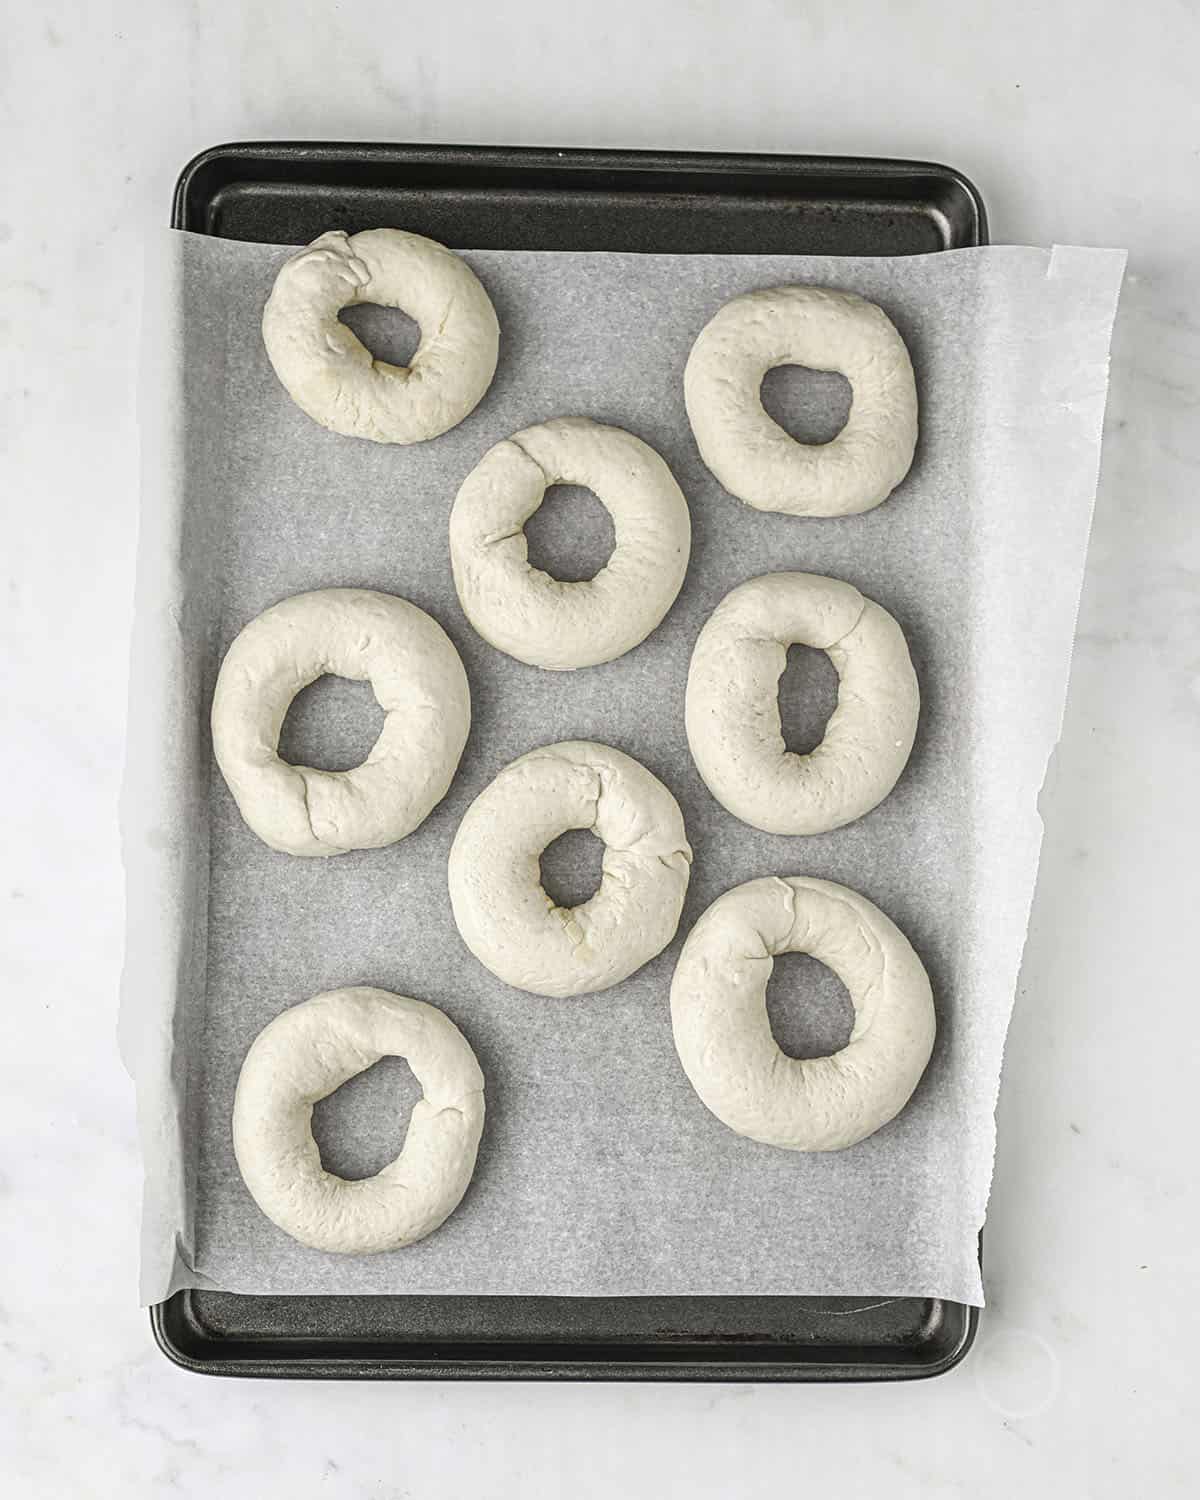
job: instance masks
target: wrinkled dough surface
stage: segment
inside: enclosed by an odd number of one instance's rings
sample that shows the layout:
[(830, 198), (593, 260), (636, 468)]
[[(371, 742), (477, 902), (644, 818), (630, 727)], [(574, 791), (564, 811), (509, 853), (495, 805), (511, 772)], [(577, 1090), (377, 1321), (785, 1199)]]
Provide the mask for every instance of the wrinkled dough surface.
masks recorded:
[[(435, 241), (396, 229), (374, 229), (351, 235), (339, 230), (327, 232), (283, 264), (263, 312), (263, 339), (273, 368), (291, 397), (315, 422), (340, 434), (386, 443), (408, 444), (435, 438), (464, 420), (487, 391), (497, 365), (499, 329), (493, 305), (475, 274), (460, 257)], [(398, 366), (376, 359), (337, 315), (344, 308), (361, 302), (401, 309), (420, 326), (420, 339), (409, 366)]]
[[(867, 813), (890, 793), (909, 759), (919, 717), (919, 689), (903, 633), (888, 612), (845, 582), (813, 574), (776, 573), (753, 579), (731, 591), (709, 618), (698, 637), (689, 669), (685, 703), (686, 730), (691, 754), (709, 790), (726, 809), (749, 825), (777, 834), (815, 834), (835, 829)], [(819, 745), (805, 756), (786, 749), (779, 712), (778, 687), (793, 642), (825, 651), (839, 675), (838, 700)]]
[[(367, 590), (328, 589), (286, 598), (249, 623), (230, 646), (219, 672), (212, 707), (212, 732), (216, 759), (246, 823), (271, 848), (300, 856), (327, 856), (394, 843), (419, 825), (448, 789), (466, 741), (470, 722), (470, 696), (465, 670), (451, 641), (432, 618), (403, 598)], [(347, 771), (328, 771), (284, 762), (278, 755), (279, 735), (290, 704), (300, 690), (327, 673), (369, 683), (386, 718), (378, 739), (363, 763)]]
[[(572, 740), (535, 749), (508, 765), (468, 808), (451, 848), (448, 875), (452, 908), (462, 938), (481, 963), (509, 985), (541, 995), (563, 997), (603, 990), (627, 977), (660, 952), (675, 935), (688, 885), (692, 855), (679, 806), (667, 788), (637, 761), (609, 746)], [(600, 886), (589, 900), (574, 908), (557, 907), (541, 885), (539, 858), (548, 844), (569, 829), (590, 829), (605, 845)]]
[[(706, 466), (729, 492), (755, 508), (825, 518), (862, 513), (880, 504), (909, 472), (919, 431), (916, 385), (908, 351), (898, 331), (881, 308), (854, 294), (813, 287), (787, 286), (744, 293), (725, 304), (698, 335), (685, 368), (685, 402), (696, 442)], [(781, 364), (842, 373), (852, 388), (852, 403), (845, 426), (829, 443), (800, 444), (768, 415), (759, 396), (764, 375)]]
[[(409, 1245), (434, 1231), (458, 1205), (471, 1179), (484, 1120), (484, 1079), (469, 1043), (448, 1016), (431, 1005), (374, 988), (354, 987), (325, 992), (280, 1014), (256, 1037), (243, 1063), (236, 1091), (232, 1126), (235, 1155), (246, 1186), (264, 1214), (296, 1240), (315, 1249), (346, 1254), (376, 1253)], [(312, 1105), (385, 1056), (404, 1057), (422, 1089), (398, 1157), (374, 1176), (353, 1182), (325, 1171), (311, 1129)]]
[[(646, 638), (666, 615), (682, 584), (690, 555), (690, 517), (686, 500), (665, 462), (652, 448), (630, 433), (583, 418), (560, 418), (524, 430), (492, 447), (460, 487), (450, 520), (450, 550), (456, 588), (466, 616), (480, 635), (495, 647), (526, 663), (554, 670), (570, 670), (616, 659)], [(541, 504), (548, 488), (559, 483), (582, 485), (595, 493), (612, 517), (616, 545), (605, 566), (590, 580), (565, 583), (530, 565), (523, 527)]]
[[(717, 899), (697, 922), (683, 947), (671, 988), (671, 1018), (676, 1048), (686, 1074), (706, 1108), (737, 1133), (763, 1143), (798, 1151), (828, 1151), (855, 1145), (895, 1117), (909, 1100), (929, 1060), (935, 1035), (935, 1016), (928, 974), (902, 932), (871, 902), (844, 886), (800, 877), (768, 877), (744, 883)], [(772, 1033), (765, 999), (776, 955), (808, 953), (828, 966), (846, 986), (856, 1016), (848, 1045), (830, 1056), (795, 1060), (781, 1051)]]

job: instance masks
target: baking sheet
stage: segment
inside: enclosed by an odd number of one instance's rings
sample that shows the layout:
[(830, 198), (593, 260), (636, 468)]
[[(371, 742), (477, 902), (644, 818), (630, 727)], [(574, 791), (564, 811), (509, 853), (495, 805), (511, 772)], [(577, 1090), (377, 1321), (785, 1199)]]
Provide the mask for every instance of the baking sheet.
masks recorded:
[[(982, 1302), (976, 1246), (991, 1177), (994, 1096), (1041, 841), (1036, 799), (1059, 728), (1097, 468), (1110, 332), (1125, 255), (1118, 251), (992, 247), (902, 260), (468, 251), (498, 307), (502, 363), (489, 396), (457, 430), (406, 450), (341, 438), (310, 423), (279, 388), (260, 343), (260, 307), (289, 249), (170, 232), (151, 249), (145, 309), (144, 499), (123, 825), (131, 917), (121, 1022), (123, 1052), (136, 1079), (147, 1172), (141, 1293), (150, 1302), (191, 1284), (244, 1292), (918, 1295)], [(775, 871), (842, 880), (880, 904), (911, 938), (933, 978), (940, 1032), (927, 1076), (898, 1120), (847, 1152), (804, 1157), (739, 1139), (704, 1110), (677, 1064), (669, 1032), (668, 985), (681, 940), (704, 907), (732, 884)], [(219, 657), (243, 623), (284, 595), (337, 584), (401, 593), (437, 617), (464, 657), (473, 695), (472, 735), (450, 794), (415, 834), (389, 849), (307, 861), (271, 852), (243, 825), (210, 757), (206, 716)], [(260, 1214), (239, 1180), (228, 1131), (233, 1092), (244, 1050), (269, 1018), (321, 989), (368, 983), (436, 1002), (465, 1030), (487, 1076), (488, 1117), (474, 1181), (458, 1211), (426, 1242), (389, 1255), (342, 1259), (299, 1247)], [(808, 840), (759, 834), (726, 815), (705, 790), (686, 751), (682, 701), (690, 649), (702, 622), (731, 586), (764, 571), (792, 568), (845, 577), (891, 611), (905, 628), (924, 695), (917, 744), (905, 776), (885, 803), (851, 827)], [(444, 882), (448, 843), (469, 800), (515, 755), (560, 737), (601, 739), (643, 760), (680, 799), (696, 860), (678, 939), (627, 983), (599, 995), (555, 1002), (509, 989), (480, 966), (457, 938)], [(490, 444), (531, 422), (575, 412), (629, 428), (664, 454), (692, 505), (694, 553), (682, 595), (660, 629), (621, 660), (574, 674), (545, 674), (493, 651), (466, 624), (450, 581), (446, 520), (457, 485)], [(820, 521), (757, 513), (728, 497), (699, 461), (683, 410), (681, 370), (696, 332), (730, 295), (791, 280), (849, 288), (883, 304), (909, 343), (919, 383), (922, 436), (911, 475), (887, 503), (864, 517)], [(415, 1088), (402, 1063), (384, 1062), (319, 1107), (316, 1127), (328, 1167), (351, 1176), (374, 1170), (398, 1149)], [(365, 689), (322, 681), (300, 697), (284, 731), (288, 757), (344, 766), (364, 753), (379, 722)], [(836, 980), (809, 959), (778, 964), (771, 1010), (784, 1043), (821, 1051), (846, 1034)], [(597, 506), (553, 497), (533, 529), (545, 559), (601, 559), (606, 526)], [(770, 397), (802, 438), (828, 437), (846, 403), (838, 380), (795, 373), (773, 380)], [(832, 701), (829, 682), (805, 652), (783, 694), (811, 735)], [(549, 860), (568, 894), (586, 895), (590, 836), (576, 835)], [(386, 358), (404, 320), (366, 309), (355, 325)]]

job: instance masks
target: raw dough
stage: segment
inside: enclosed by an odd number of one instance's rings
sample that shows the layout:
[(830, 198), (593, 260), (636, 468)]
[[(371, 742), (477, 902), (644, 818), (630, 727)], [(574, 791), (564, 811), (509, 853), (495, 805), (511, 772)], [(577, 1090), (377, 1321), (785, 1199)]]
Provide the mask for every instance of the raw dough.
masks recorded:
[[(354, 987), (325, 992), (280, 1014), (256, 1037), (243, 1062), (235, 1097), (232, 1127), (235, 1155), (246, 1186), (265, 1215), (300, 1243), (328, 1252), (361, 1254), (398, 1249), (435, 1231), (458, 1205), (471, 1179), (484, 1120), (484, 1079), (470, 1045), (452, 1021), (432, 1005), (374, 988)], [(350, 1181), (324, 1171), (311, 1130), (312, 1106), (386, 1055), (405, 1058), (424, 1093), (412, 1111), (402, 1151), (394, 1161), (370, 1178)]]
[[(527, 664), (566, 671), (615, 659), (638, 644), (659, 624), (680, 591), (690, 553), (690, 517), (686, 500), (663, 459), (643, 441), (622, 430), (577, 417), (554, 419), (519, 432), (491, 448), (461, 486), (450, 520), (450, 549), (455, 582), (464, 611), (479, 634), (501, 650)], [(606, 565), (591, 580), (563, 583), (529, 564), (523, 527), (541, 504), (547, 488), (560, 482), (585, 486), (595, 493), (612, 516), (616, 545)]]
[[(929, 979), (920, 960), (901, 931), (867, 899), (838, 884), (800, 877), (767, 877), (746, 882), (718, 898), (697, 922), (684, 945), (670, 990), (674, 1041), (685, 1071), (706, 1107), (734, 1131), (762, 1143), (802, 1151), (836, 1150), (856, 1144), (891, 1120), (908, 1102), (930, 1058), (936, 1024)], [(800, 1060), (785, 1055), (773, 1039), (765, 996), (775, 956), (795, 952), (808, 953), (832, 969), (848, 990), (856, 1016), (848, 1045), (830, 1056)]]
[[(740, 820), (772, 834), (815, 834), (835, 829), (865, 814), (888, 795), (909, 760), (919, 715), (919, 689), (902, 631), (890, 614), (846, 582), (813, 574), (775, 573), (750, 580), (730, 592), (705, 623), (694, 649), (687, 682), (685, 717), (689, 745), (700, 774), (717, 800)], [(786, 750), (779, 716), (778, 685), (792, 642), (824, 650), (839, 673), (838, 701), (820, 744), (806, 756)]]
[[(570, 740), (533, 750), (509, 764), (475, 800), (462, 821), (450, 852), (448, 875), (453, 914), (465, 943), (486, 967), (510, 985), (542, 995), (562, 997), (602, 990), (623, 980), (664, 949), (676, 932), (688, 883), (692, 856), (678, 803), (665, 786), (636, 760), (606, 745)], [(600, 887), (588, 901), (572, 909), (556, 907), (541, 885), (539, 858), (546, 846), (568, 829), (589, 829), (605, 843)]]
[[(828, 517), (861, 513), (879, 505), (909, 472), (917, 437), (917, 395), (911, 362), (904, 341), (882, 309), (854, 294), (813, 287), (788, 286), (745, 293), (726, 303), (700, 332), (685, 368), (684, 387), (687, 411), (703, 461), (727, 490), (755, 508), (806, 516)], [(843, 373), (852, 387), (852, 405), (844, 428), (827, 444), (801, 444), (766, 414), (759, 395), (767, 371), (782, 364)]]
[[(328, 231), (283, 265), (263, 311), (263, 338), (274, 370), (294, 401), (317, 423), (344, 435), (388, 443), (409, 444), (437, 437), (465, 419), (488, 389), (497, 364), (499, 329), (493, 305), (478, 278), (461, 258), (432, 239), (385, 227), (349, 235), (340, 230)], [(408, 367), (376, 360), (337, 314), (357, 302), (401, 309), (420, 326), (420, 341)]]
[[(231, 644), (218, 675), (211, 711), (215, 758), (246, 822), (269, 847), (296, 855), (327, 856), (394, 843), (417, 827), (450, 787), (470, 725), (470, 696), (465, 670), (451, 641), (432, 618), (403, 598), (366, 590), (328, 589), (289, 597), (251, 621)], [(294, 696), (326, 673), (369, 683), (386, 717), (380, 735), (363, 764), (337, 773), (289, 764), (278, 757), (279, 732)]]

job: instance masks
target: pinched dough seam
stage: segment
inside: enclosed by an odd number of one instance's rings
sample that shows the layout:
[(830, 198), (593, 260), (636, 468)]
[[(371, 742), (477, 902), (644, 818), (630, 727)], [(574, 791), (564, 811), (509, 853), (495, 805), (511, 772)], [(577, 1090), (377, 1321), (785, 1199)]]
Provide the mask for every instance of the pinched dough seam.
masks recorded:
[[(560, 479), (555, 479), (547, 469), (516, 436), (510, 436), (505, 442), (518, 450), (541, 473), (543, 492), (534, 513), (544, 503), (546, 491), (555, 484), (566, 482)], [(488, 534), (479, 539), (479, 550), (495, 546), (523, 534), (527, 521), (505, 531)], [(584, 582), (593, 582), (609, 567), (607, 562), (592, 579)], [(532, 572), (545, 572), (526, 562)], [(601, 504), (608, 510), (602, 497), (596, 494)], [(546, 573), (556, 583), (563, 582)]]
[[(301, 769), (294, 767), (300, 783), (305, 817), (312, 837), (321, 847), (332, 849), (339, 853), (351, 852), (350, 846), (343, 846), (324, 836), (316, 830), (309, 801), (309, 787), (307, 778)], [(336, 821), (330, 818), (330, 823), (336, 832), (337, 826)]]
[(555, 482), (546, 468), (529, 450), (517, 434), (509, 437), (506, 441), (521, 452), (534, 466), (541, 473), (544, 485), (548, 488)]
[[(538, 507), (543, 503), (545, 490), (551, 487), (553, 482), (545, 468), (515, 436), (510, 436), (497, 446), (510, 445), (518, 450), (541, 473), (543, 485), (543, 495)], [(504, 531), (486, 534), (478, 539), (477, 548), (481, 551), (523, 534), (525, 522)]]
[[(722, 639), (706, 647), (701, 642), (701, 648), (707, 654), (727, 651), (739, 645), (757, 645), (762, 644), (788, 646), (795, 644), (808, 644), (797, 640), (785, 641), (777, 636), (768, 634), (756, 635), (743, 634)], [(826, 645), (809, 648), (828, 653), (839, 647), (861, 624), (871, 601), (862, 595), (862, 606), (853, 624), (841, 635)]]
[[(865, 1015), (852, 995), (851, 1002), (855, 1018), (849, 1043), (859, 1040), (868, 1033), (874, 1021), (878, 1006), (878, 1000), (869, 1013)], [(777, 876), (772, 878), (784, 889), (790, 921), (788, 939), (794, 934), (797, 917), (796, 912), (796, 890), (789, 882)], [(878, 953), (880, 964), (880, 974), (876, 988), (881, 991), (887, 982), (887, 953), (885, 945), (866, 929), (871, 944)], [(854, 905), (843, 897), (822, 890), (820, 896), (849, 911), (859, 931), (865, 930), (862, 920)], [(786, 948), (779, 954), (767, 954), (773, 963), (776, 956), (802, 950)], [(831, 967), (818, 957), (825, 967)], [(808, 953), (812, 957), (818, 956)]]
[[(601, 799), (611, 792), (605, 781), (611, 776), (610, 768), (576, 762), (566, 757), (551, 755), (530, 756), (524, 764), (553, 763), (584, 771), (594, 778), (595, 788), (589, 797), (595, 807), (592, 822), (578, 830), (595, 832)], [(546, 894), (550, 915), (559, 921), (568, 939), (578, 948), (587, 944), (588, 936), (575, 915), (578, 908), (563, 907), (555, 903)], [(676, 871), (671, 861), (682, 857), (689, 868), (692, 862), (692, 854), (689, 846), (674, 850), (670, 854), (644, 855), (631, 846), (613, 844), (601, 839), (605, 848), (646, 861), (656, 860), (672, 873)], [(605, 871), (603, 877), (620, 884), (620, 878), (615, 872)]]
[[(604, 796), (613, 794), (605, 781), (612, 776), (612, 768), (573, 760), (567, 757), (547, 754), (537, 754), (522, 758), (521, 765), (532, 765), (541, 762), (564, 765), (576, 770), (581, 770), (594, 777), (599, 783), (597, 790), (589, 799), (596, 803), (597, 817), (581, 831), (593, 831), (598, 817), (599, 803)], [(601, 839), (605, 847), (621, 853), (626, 853), (645, 860), (658, 859), (664, 861), (682, 855), (690, 866), (691, 863), (690, 846), (685, 846), (666, 855), (651, 855), (639, 853), (635, 846), (613, 844)]]
[[(318, 769), (309, 767), (304, 768), (293, 766), (300, 782), (305, 816), (312, 838), (323, 847), (342, 853), (352, 852), (355, 846), (339, 844), (316, 829), (309, 800), (309, 783), (304, 771)], [(420, 709), (438, 712), (438, 705), (431, 703), (420, 705)], [(395, 760), (399, 758), (398, 754), (380, 757), (380, 761)], [(329, 821), (331, 828), (336, 832), (338, 827), (336, 820), (330, 816)], [(324, 773), (337, 775), (342, 773)]]

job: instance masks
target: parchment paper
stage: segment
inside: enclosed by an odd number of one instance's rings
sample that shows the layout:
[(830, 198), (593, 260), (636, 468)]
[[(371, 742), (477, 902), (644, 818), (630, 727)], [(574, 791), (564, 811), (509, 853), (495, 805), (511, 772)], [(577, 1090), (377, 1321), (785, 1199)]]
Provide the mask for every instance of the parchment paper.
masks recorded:
[[(186, 1284), (262, 1293), (867, 1294), (983, 1299), (975, 1247), (993, 1168), (993, 1105), (1041, 839), (1036, 800), (1059, 729), (1094, 489), (1122, 251), (994, 248), (897, 259), (469, 252), (503, 327), (499, 374), (480, 408), (445, 438), (411, 448), (384, 447), (324, 432), (293, 406), (270, 370), (258, 332), (262, 303), (288, 250), (171, 233), (152, 249), (145, 318), (145, 480), (124, 822), (130, 912), (121, 1042), (138, 1087), (147, 1175), (142, 1296), (151, 1302)], [(736, 883), (775, 871), (841, 880), (878, 903), (911, 938), (933, 978), (940, 1032), (930, 1069), (902, 1116), (860, 1146), (832, 1155), (789, 1154), (739, 1138), (706, 1112), (672, 1050), (667, 989), (682, 938), (711, 900)], [(392, 848), (317, 861), (274, 854), (244, 826), (211, 759), (206, 719), (217, 664), (241, 625), (285, 595), (338, 584), (397, 592), (434, 614), (463, 654), (474, 698), (471, 737), (450, 794), (417, 831)], [(447, 1225), (415, 1248), (373, 1257), (333, 1257), (300, 1247), (263, 1217), (240, 1182), (228, 1124), (238, 1068), (251, 1039), (272, 1016), (322, 989), (374, 984), (438, 1003), (471, 1039), (487, 1079), (487, 1122), (473, 1185)], [(690, 649), (706, 616), (735, 583), (776, 568), (845, 577), (896, 615), (909, 640), (923, 695), (917, 748), (894, 794), (852, 826), (815, 839), (761, 835), (722, 811), (699, 780), (684, 740), (683, 696)], [(677, 941), (622, 986), (571, 1002), (511, 990), (481, 967), (457, 937), (445, 886), (447, 848), (468, 801), (515, 755), (561, 737), (597, 738), (640, 758), (680, 799), (696, 860)], [(631, 429), (664, 454), (691, 503), (692, 564), (678, 604), (647, 642), (616, 662), (572, 674), (541, 673), (487, 647), (463, 618), (450, 577), (446, 521), (458, 484), (492, 442), (548, 416), (579, 413)], [(756, 512), (728, 496), (700, 463), (683, 409), (681, 371), (696, 333), (730, 295), (788, 281), (851, 288), (882, 304), (909, 343), (919, 383), (922, 437), (911, 476), (885, 504), (864, 517), (814, 521)], [(361, 1176), (398, 1151), (415, 1087), (403, 1064), (384, 1062), (318, 1108), (316, 1127), (330, 1169)], [(323, 681), (301, 696), (284, 729), (288, 758), (344, 767), (366, 752), (380, 719), (366, 689)], [(827, 1050), (845, 1041), (848, 1011), (836, 980), (810, 959), (780, 962), (770, 997), (778, 1034), (792, 1049)], [(598, 506), (552, 496), (530, 533), (556, 568), (600, 564), (607, 525)], [(806, 440), (832, 436), (847, 398), (839, 378), (791, 372), (770, 381), (767, 399)], [(785, 716), (800, 748), (813, 744), (834, 698), (822, 657), (806, 653), (784, 682)], [(595, 845), (580, 833), (547, 856), (567, 896), (586, 896)], [(394, 355), (404, 320), (369, 309), (355, 325), (379, 355)]]

